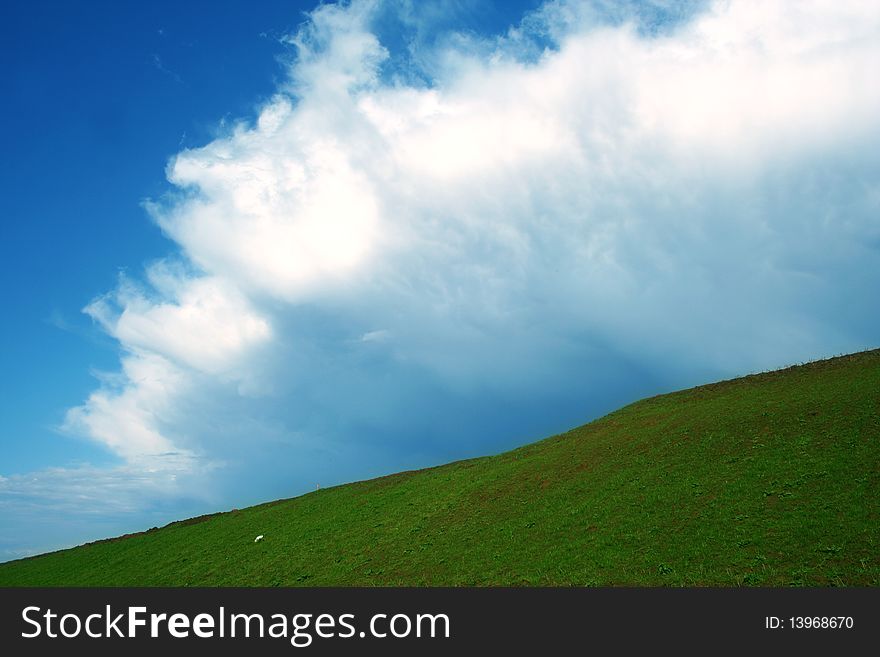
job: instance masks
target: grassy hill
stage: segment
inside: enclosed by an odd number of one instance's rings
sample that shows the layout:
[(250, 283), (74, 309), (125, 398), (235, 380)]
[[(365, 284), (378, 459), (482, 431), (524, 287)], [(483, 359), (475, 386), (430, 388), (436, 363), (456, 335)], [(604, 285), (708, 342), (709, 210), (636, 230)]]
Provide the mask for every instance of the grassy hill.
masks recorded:
[(880, 585), (880, 349), (705, 386), (640, 401), (572, 431), (502, 454), (320, 490), (300, 497), (176, 523), (157, 530), (0, 565), (0, 585), (280, 585)]

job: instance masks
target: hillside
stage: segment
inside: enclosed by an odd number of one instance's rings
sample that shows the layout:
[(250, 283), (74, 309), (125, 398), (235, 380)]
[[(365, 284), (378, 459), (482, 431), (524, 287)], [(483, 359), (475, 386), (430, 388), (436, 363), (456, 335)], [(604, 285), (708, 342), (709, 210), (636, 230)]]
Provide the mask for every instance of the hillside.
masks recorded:
[(157, 530), (0, 565), (0, 585), (232, 585), (236, 586), (361, 585), (880, 585), (880, 349), (644, 399), (570, 432), (502, 454), (320, 490), (300, 497), (173, 524)]

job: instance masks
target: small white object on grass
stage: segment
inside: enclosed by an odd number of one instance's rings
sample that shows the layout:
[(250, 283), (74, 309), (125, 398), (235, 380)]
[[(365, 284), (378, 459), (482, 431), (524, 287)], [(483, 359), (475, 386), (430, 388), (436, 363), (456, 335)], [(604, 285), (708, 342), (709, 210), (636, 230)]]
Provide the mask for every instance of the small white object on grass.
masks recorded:
[(258, 535), (255, 539), (254, 541), (255, 543), (261, 541), (264, 537), (264, 535)]

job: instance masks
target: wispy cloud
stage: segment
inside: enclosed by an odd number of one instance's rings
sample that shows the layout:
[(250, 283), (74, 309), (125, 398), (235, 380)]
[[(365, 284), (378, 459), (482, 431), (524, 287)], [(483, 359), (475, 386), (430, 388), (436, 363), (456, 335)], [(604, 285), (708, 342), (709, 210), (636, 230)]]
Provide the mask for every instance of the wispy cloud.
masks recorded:
[[(158, 54), (152, 53), (151, 60), (154, 67), (159, 71), (173, 79), (173, 80), (179, 84), (185, 84), (183, 80), (179, 74), (167, 68)], [(159, 29), (158, 33), (160, 37), (164, 35), (163, 31)]]
[(17, 512), (31, 513), (103, 515), (129, 512), (143, 509), (145, 500), (169, 498), (182, 493), (177, 475), (193, 476), (193, 466), (179, 455), (156, 455), (162, 459), (154, 463), (142, 461), (129, 465), (110, 467), (81, 466), (62, 468), (51, 468), (27, 474), (0, 478), (0, 509), (14, 508)]
[(147, 529), (142, 524), (161, 525), (177, 518), (182, 507), (192, 514), (203, 510), (194, 500), (192, 491), (209, 475), (210, 466), (192, 462), (183, 455), (164, 454), (122, 465), (107, 467), (84, 465), (53, 467), (23, 475), (0, 477), (0, 561), (24, 557), (43, 551), (68, 547), (84, 541), (113, 536), (123, 532)]

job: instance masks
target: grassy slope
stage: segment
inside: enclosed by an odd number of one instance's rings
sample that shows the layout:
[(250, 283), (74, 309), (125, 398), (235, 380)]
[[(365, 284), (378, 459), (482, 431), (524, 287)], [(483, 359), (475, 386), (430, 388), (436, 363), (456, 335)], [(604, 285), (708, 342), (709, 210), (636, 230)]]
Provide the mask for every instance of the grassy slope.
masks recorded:
[(318, 491), (296, 498), (173, 525), (146, 533), (0, 565), (0, 585), (582, 585), (880, 585), (880, 351), (872, 351), (643, 400), (568, 433), (503, 454)]

